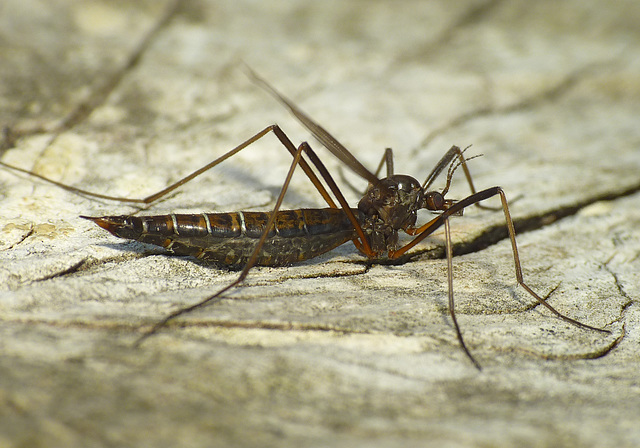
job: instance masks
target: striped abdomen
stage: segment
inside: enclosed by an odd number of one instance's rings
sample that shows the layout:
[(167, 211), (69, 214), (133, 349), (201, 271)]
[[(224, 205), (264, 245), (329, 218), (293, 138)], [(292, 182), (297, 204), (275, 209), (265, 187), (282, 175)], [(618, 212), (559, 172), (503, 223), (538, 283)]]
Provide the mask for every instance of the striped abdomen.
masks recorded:
[[(245, 265), (265, 229), (270, 213), (260, 212), (235, 212), (230, 213), (176, 214), (156, 216), (126, 216), (86, 217), (116, 236), (139, 241), (163, 247), (177, 255), (193, 256), (202, 260), (229, 266)], [(274, 229), (270, 231), (255, 264), (266, 266), (282, 266), (318, 256), (354, 238), (355, 231), (346, 214), (341, 209), (317, 209), (285, 210), (277, 212)]]

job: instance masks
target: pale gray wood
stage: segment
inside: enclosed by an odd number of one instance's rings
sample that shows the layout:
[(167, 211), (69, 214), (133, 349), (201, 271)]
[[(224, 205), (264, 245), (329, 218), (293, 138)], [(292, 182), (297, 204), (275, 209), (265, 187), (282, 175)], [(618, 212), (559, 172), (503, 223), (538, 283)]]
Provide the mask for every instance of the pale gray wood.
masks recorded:
[[(639, 344), (640, 164), (640, 54), (637, 1), (499, 2), (332, 1), (326, 2), (183, 2), (175, 11), (161, 2), (134, 3), (7, 0), (0, 7), (0, 122), (10, 128), (1, 160), (82, 188), (113, 195), (146, 196), (201, 166), (276, 121), (297, 143), (308, 139), (337, 174), (341, 168), (286, 111), (246, 78), (241, 60), (250, 65), (343, 142), (367, 167), (375, 168), (386, 146), (394, 147), (396, 170), (423, 179), (450, 145), (471, 146), (467, 155), (485, 154), (469, 163), (478, 189), (500, 184), (511, 198), (513, 219), (532, 230), (518, 236), (526, 282), (568, 316), (612, 330), (609, 336), (577, 329), (552, 317), (516, 286), (508, 239), (454, 258), (456, 309), (468, 345), (485, 369), (479, 373), (460, 350), (447, 310), (445, 261), (430, 258), (442, 252), (441, 233), (418, 247), (412, 260), (400, 266), (368, 265), (350, 244), (297, 267), (253, 270), (245, 286), (232, 292), (224, 302), (188, 315), (137, 349), (131, 347), (141, 327), (224, 286), (238, 275), (163, 255), (161, 250), (116, 239), (77, 216), (130, 213), (136, 210), (123, 204), (88, 199), (0, 168), (0, 446), (61, 446), (635, 446), (640, 438)], [(269, 209), (278, 192), (291, 158), (271, 136), (146, 211), (151, 213)], [(503, 226), (503, 213), (471, 209), (451, 223), (458, 245), (493, 240), (485, 234)], [(304, 176), (298, 176), (285, 201), (286, 208), (324, 205)], [(450, 196), (462, 199), (469, 191), (459, 172)], [(363, 189), (365, 184), (345, 171), (346, 180)], [(355, 204), (358, 194), (345, 187), (348, 199)], [(88, 117), (77, 111), (82, 104), (90, 106)]]

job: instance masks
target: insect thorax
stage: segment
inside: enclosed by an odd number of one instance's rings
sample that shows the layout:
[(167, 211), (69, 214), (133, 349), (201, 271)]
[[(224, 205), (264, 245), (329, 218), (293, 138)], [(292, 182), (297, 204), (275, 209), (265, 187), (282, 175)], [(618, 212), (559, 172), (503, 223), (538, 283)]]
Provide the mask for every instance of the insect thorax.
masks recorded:
[(370, 186), (358, 205), (358, 209), (361, 215), (362, 226), (371, 248), (378, 253), (396, 250), (398, 242), (398, 231), (406, 229), (415, 225), (417, 218), (417, 210), (424, 207), (424, 200), (423, 191), (418, 181), (410, 176), (402, 175), (395, 175), (390, 177), (382, 179), (377, 183)]

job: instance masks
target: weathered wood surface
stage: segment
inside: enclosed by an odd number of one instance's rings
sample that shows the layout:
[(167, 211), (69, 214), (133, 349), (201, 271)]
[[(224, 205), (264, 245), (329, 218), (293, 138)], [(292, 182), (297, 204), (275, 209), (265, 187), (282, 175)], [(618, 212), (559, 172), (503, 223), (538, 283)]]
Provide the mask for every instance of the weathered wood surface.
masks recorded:
[[(133, 3), (9, 0), (0, 4), (0, 124), (6, 126), (1, 160), (94, 192), (140, 197), (156, 191), (276, 121), (297, 143), (306, 139), (319, 149), (306, 131), (243, 74), (241, 60), (249, 64), (327, 128), (369, 166), (374, 168), (387, 145), (395, 149), (397, 171), (423, 178), (449, 146), (474, 144), (468, 154), (485, 154), (469, 163), (479, 189), (500, 184), (514, 201), (511, 213), (523, 231), (518, 238), (526, 280), (561, 311), (584, 322), (611, 329), (610, 337), (580, 330), (551, 317), (515, 285), (509, 242), (504, 237), (502, 214), (472, 209), (452, 222), (458, 247), (470, 253), (454, 258), (457, 313), (469, 346), (485, 369), (478, 373), (459, 348), (446, 308), (446, 268), (438, 235), (419, 247), (414, 258), (401, 266), (369, 265), (348, 245), (320, 258), (291, 268), (257, 270), (221, 303), (184, 317), (137, 349), (131, 347), (141, 327), (201, 298), (234, 279), (236, 274), (208, 268), (139, 244), (119, 241), (77, 216), (134, 212), (123, 204), (88, 199), (0, 168), (0, 446), (598, 446), (637, 446), (640, 435), (640, 316), (638, 305), (640, 278), (640, 125), (640, 5), (636, 2), (416, 2), (412, 1), (234, 2)], [(269, 209), (277, 194), (291, 157), (269, 137), (150, 209), (148, 213)], [(323, 206), (310, 184), (301, 176), (295, 178), (285, 207)], [(462, 197), (469, 192), (459, 172), (451, 197)], [(363, 183), (347, 172), (346, 179), (362, 189)], [(320, 150), (332, 170), (340, 165)], [(345, 188), (353, 204), (358, 195)]]

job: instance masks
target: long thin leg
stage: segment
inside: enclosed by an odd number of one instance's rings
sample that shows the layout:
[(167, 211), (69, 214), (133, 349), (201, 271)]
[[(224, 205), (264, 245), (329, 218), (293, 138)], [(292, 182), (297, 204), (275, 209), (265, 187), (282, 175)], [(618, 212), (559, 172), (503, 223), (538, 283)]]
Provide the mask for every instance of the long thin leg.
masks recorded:
[(321, 175), (329, 187), (336, 197), (342, 209), (346, 214), (354, 227), (359, 238), (352, 240), (357, 249), (367, 256), (370, 257), (377, 255), (371, 248), (361, 226), (339, 188), (322, 162), (311, 148), (307, 145), (306, 151), (309, 158)]
[(178, 309), (153, 325), (152, 328), (139, 337), (133, 345), (137, 347), (163, 327), (170, 321), (179, 316), (209, 304), (215, 303), (222, 299), (222, 294), (240, 284), (247, 276), (250, 270), (254, 265), (258, 255), (264, 244), (271, 229), (273, 228), (278, 211), (281, 205), (291, 180), (296, 167), (302, 159), (301, 158), (302, 152), (306, 146), (302, 143), (295, 153), (294, 158), (270, 216), (262, 235), (258, 241), (252, 254), (236, 280), (215, 293), (196, 303), (190, 306)]
[(468, 357), (478, 370), (481, 370), (481, 366), (471, 354), (467, 347), (462, 335), (455, 313), (453, 282), (452, 242), (451, 241), (449, 220), (447, 217), (444, 221), (445, 233), (445, 242), (448, 270), (447, 268), (448, 292), (448, 305), (451, 318), (460, 344), (463, 350)]
[[(427, 191), (440, 174), (447, 166), (451, 166), (451, 164), (456, 157), (458, 158), (458, 165), (449, 170), (448, 172), (445, 189), (442, 191), (443, 197), (448, 190), (451, 183), (453, 172), (457, 166), (461, 166), (470, 188), (472, 195), (476, 193), (471, 174), (467, 164), (467, 160), (463, 154), (465, 151), (454, 145), (449, 149), (432, 170), (423, 183), (423, 190)], [(477, 207), (489, 210), (499, 210), (499, 207), (491, 207), (476, 203)]]
[(480, 201), (499, 195), (500, 197), (513, 253), (517, 283), (535, 299), (560, 319), (581, 328), (610, 334), (609, 330), (595, 327), (582, 323), (559, 312), (536, 293), (524, 282), (521, 264), (515, 237), (515, 230), (508, 206), (506, 195), (500, 187), (493, 187), (473, 194), (454, 204), (435, 218), (419, 228), (407, 229), (407, 234), (417, 235), (414, 239), (396, 251), (389, 253), (389, 258), (398, 258), (441, 226), (445, 224), (445, 240), (448, 264), (449, 296), (449, 307), (459, 340), (465, 352), (477, 368), (479, 364), (470, 354), (463, 340), (457, 321), (454, 316), (453, 299), (452, 262), (452, 249), (448, 218), (463, 209)]
[(382, 170), (382, 167), (386, 165), (386, 177), (391, 177), (394, 173), (394, 169), (393, 152), (392, 148), (386, 148), (382, 158), (377, 168), (375, 173), (376, 177), (379, 177)]
[(454, 158), (458, 157), (464, 171), (472, 193), (476, 192), (467, 164), (462, 151), (459, 147), (454, 145), (447, 151), (435, 166), (425, 180), (422, 186), (424, 190), (428, 190), (433, 183), (442, 171), (450, 165)]
[[(85, 196), (101, 199), (140, 204), (150, 204), (190, 181), (201, 174), (223, 162), (266, 135), (270, 132), (273, 132), (286, 149), (294, 156), (296, 152), (296, 147), (277, 125), (271, 125), (256, 134), (247, 140), (203, 167), (195, 171), (160, 191), (143, 198), (132, 198), (112, 196), (96, 193), (67, 185), (38, 174), (0, 161), (0, 166), (16, 171), (27, 174), (71, 192)], [(300, 166), (311, 181), (331, 208), (338, 208), (315, 174), (304, 159), (300, 159)]]

